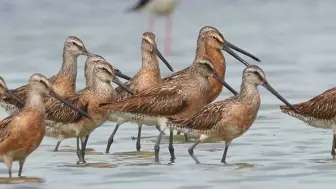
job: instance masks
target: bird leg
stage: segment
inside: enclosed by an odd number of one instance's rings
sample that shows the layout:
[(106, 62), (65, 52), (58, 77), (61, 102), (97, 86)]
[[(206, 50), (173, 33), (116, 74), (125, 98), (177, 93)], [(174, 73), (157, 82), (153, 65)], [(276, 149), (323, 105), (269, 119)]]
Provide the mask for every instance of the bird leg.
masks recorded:
[(221, 163), (227, 164), (226, 161), (227, 152), (230, 144), (231, 144), (231, 141), (225, 141), (225, 148), (222, 158)]
[(54, 149), (54, 152), (57, 152), (60, 145), (63, 139), (60, 140), (59, 139)]
[(160, 131), (160, 133), (157, 139), (156, 143), (154, 147), (155, 155), (155, 162), (158, 163), (159, 163), (159, 157), (160, 143), (162, 138), (163, 132), (164, 131)]
[[(82, 149), (80, 149), (80, 143), (79, 145), (80, 141), (80, 137), (78, 136), (76, 137), (77, 143), (77, 150), (76, 150), (79, 161), (77, 161), (77, 164), (85, 163), (83, 159), (83, 154), (82, 156), (83, 152), (82, 154)], [(83, 147), (83, 143), (81, 140), (81, 147)]]
[(109, 153), (110, 149), (111, 146), (114, 140), (114, 136), (116, 133), (118, 129), (121, 124), (118, 122), (117, 125), (116, 125), (114, 130), (108, 140), (108, 143), (106, 148), (106, 152), (104, 153)]
[(21, 177), (22, 172), (24, 163), (25, 161), (25, 159), (23, 159), (19, 161), (19, 171), (18, 176)]
[(169, 144), (168, 148), (169, 150), (170, 156), (171, 154), (171, 159), (170, 159), (173, 164), (175, 159), (176, 159), (175, 157), (173, 143), (173, 131), (174, 131), (171, 127), (170, 129)]
[(84, 160), (86, 150), (87, 142), (88, 144), (89, 135), (87, 135), (84, 140), (82, 150), (82, 154), (83, 158), (82, 156), (83, 160)]
[[(158, 125), (156, 125), (156, 129), (160, 132), (161, 132), (160, 126)], [(165, 135), (165, 133), (162, 134)]]
[(332, 157), (333, 155), (333, 159), (335, 159), (335, 155), (336, 155), (335, 151), (336, 145), (336, 134), (333, 134), (332, 146), (331, 153)]
[(138, 124), (138, 133), (136, 145), (136, 150), (139, 151), (140, 151), (141, 147), (140, 141), (141, 137), (142, 124)]
[(200, 164), (199, 160), (194, 156), (194, 151), (193, 150), (201, 141), (202, 140), (197, 140), (196, 143), (193, 144), (188, 150), (188, 151), (190, 155), (194, 160), (196, 163), (196, 164)]
[(12, 170), (11, 172), (12, 166), (13, 158), (6, 156), (4, 156), (3, 159), (4, 163), (7, 165), (9, 177), (12, 177)]
[(185, 143), (188, 143), (189, 139), (187, 134), (185, 133), (184, 132)]

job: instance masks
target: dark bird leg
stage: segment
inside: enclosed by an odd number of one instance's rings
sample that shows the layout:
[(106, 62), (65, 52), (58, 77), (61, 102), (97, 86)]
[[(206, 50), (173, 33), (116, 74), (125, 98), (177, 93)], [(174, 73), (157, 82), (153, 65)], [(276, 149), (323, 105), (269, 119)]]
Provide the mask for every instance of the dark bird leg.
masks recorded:
[(138, 124), (138, 134), (136, 144), (136, 150), (139, 151), (140, 151), (141, 147), (140, 141), (141, 137), (142, 124)]
[(155, 155), (155, 162), (158, 163), (159, 163), (159, 157), (160, 143), (162, 138), (163, 132), (164, 131), (160, 131), (160, 133), (157, 139), (156, 143), (154, 147)]
[(188, 150), (188, 151), (190, 155), (194, 160), (196, 163), (196, 164), (200, 164), (199, 159), (198, 161), (197, 157), (194, 156), (194, 151), (193, 150), (201, 141), (202, 140), (197, 140), (196, 143), (193, 144)]
[(110, 136), (108, 140), (108, 143), (106, 148), (106, 152), (104, 153), (109, 153), (110, 149), (111, 146), (114, 140), (114, 136), (116, 133), (118, 129), (121, 124), (121, 123), (118, 122), (117, 125), (116, 125), (114, 130)]
[(185, 142), (188, 143), (189, 139), (187, 134), (185, 132), (184, 134)]
[(227, 164), (226, 161), (227, 152), (230, 144), (231, 144), (231, 141), (225, 141), (225, 148), (222, 158), (221, 163)]
[(83, 158), (82, 156), (83, 160), (84, 161), (85, 161), (84, 157), (85, 157), (87, 142), (88, 144), (89, 135), (87, 135), (84, 140), (83, 145), (82, 152)]
[(333, 159), (335, 159), (335, 155), (336, 155), (335, 151), (336, 145), (336, 134), (333, 134), (332, 146), (331, 153), (332, 157), (333, 155)]
[[(158, 125), (156, 125), (156, 129), (160, 132), (161, 132), (160, 126)], [(162, 134), (165, 135), (165, 133)]]
[(168, 147), (171, 158), (172, 159), (170, 159), (173, 164), (175, 159), (176, 159), (175, 157), (173, 143), (173, 131), (174, 131), (171, 127), (170, 129), (169, 144), (169, 146)]
[[(77, 164), (84, 163), (85, 163), (83, 159), (82, 160), (83, 156), (82, 153), (82, 149), (80, 149), (80, 139), (77, 135), (76, 139), (77, 141), (77, 150), (76, 150), (79, 161), (77, 161)], [(83, 146), (83, 142), (81, 142), (81, 148)]]
[(21, 177), (22, 172), (24, 163), (25, 161), (25, 159), (23, 159), (19, 161), (19, 171), (18, 176)]
[(54, 149), (54, 152), (57, 152), (60, 145), (63, 139), (60, 140), (59, 139)]

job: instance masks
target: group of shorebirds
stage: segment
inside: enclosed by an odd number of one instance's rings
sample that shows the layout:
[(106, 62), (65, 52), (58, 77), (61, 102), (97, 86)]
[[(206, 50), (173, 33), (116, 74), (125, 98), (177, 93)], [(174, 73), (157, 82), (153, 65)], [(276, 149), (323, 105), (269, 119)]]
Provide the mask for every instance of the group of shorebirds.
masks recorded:
[[(252, 65), (237, 55), (236, 51), (248, 56), (259, 62), (258, 58), (228, 42), (216, 28), (209, 26), (204, 26), (199, 32), (197, 43), (196, 55), (192, 65), (165, 78), (161, 79), (158, 56), (170, 70), (174, 70), (165, 59), (158, 49), (156, 36), (150, 32), (143, 33), (141, 46), (142, 60), (142, 66), (139, 72), (131, 78), (115, 68), (101, 56), (89, 52), (82, 41), (77, 37), (71, 36), (66, 39), (63, 50), (63, 63), (59, 73), (49, 78), (37, 73), (31, 76), (28, 84), (13, 90), (8, 89), (4, 80), (0, 78), (0, 105), (11, 115), (0, 122), (0, 160), (7, 165), (9, 176), (11, 177), (12, 161), (19, 161), (19, 176), (21, 176), (23, 165), (28, 155), (38, 148), (44, 136), (56, 138), (58, 141), (54, 151), (58, 150), (60, 144), (63, 139), (76, 138), (77, 148), (78, 164), (85, 163), (85, 150), (90, 134), (98, 127), (108, 121), (118, 123), (108, 140), (106, 150), (108, 154), (118, 127), (124, 123), (129, 122), (138, 124), (138, 135), (135, 149), (140, 152), (141, 125), (154, 126), (160, 131), (154, 147), (155, 155), (155, 162), (159, 163), (160, 142), (164, 131), (168, 128), (170, 132), (168, 149), (171, 157), (170, 161), (174, 163), (173, 130), (183, 133), (186, 139), (192, 138), (197, 141), (187, 150), (196, 163), (200, 162), (194, 155), (193, 149), (200, 143), (210, 138), (215, 137), (225, 141), (225, 149), (221, 162), (226, 164), (226, 157), (229, 146), (233, 140), (246, 132), (256, 119), (260, 104), (260, 96), (257, 87), (261, 85), (287, 105), (281, 107), (282, 111), (317, 127), (331, 128), (336, 135), (335, 118), (336, 110), (334, 101), (336, 93), (335, 89), (330, 90), (323, 94), (307, 102), (299, 104), (293, 106), (275, 91), (267, 81), (265, 74), (259, 66)], [(222, 49), (248, 67), (243, 70), (241, 87), (239, 94), (224, 81), (226, 64)], [(87, 56), (85, 67), (86, 88), (76, 92), (77, 58), (81, 55)], [(224, 85), (235, 95), (230, 98), (212, 103), (221, 92)], [(333, 140), (332, 154), (335, 158), (335, 134)], [(116, 83), (119, 87), (114, 89), (110, 82)], [(121, 82), (118, 77), (129, 80), (125, 83)]]

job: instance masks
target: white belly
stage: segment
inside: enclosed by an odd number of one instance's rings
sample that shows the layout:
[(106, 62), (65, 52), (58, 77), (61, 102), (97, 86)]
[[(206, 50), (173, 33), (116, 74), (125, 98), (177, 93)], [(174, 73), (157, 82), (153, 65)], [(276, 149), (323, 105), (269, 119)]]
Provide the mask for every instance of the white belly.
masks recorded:
[(333, 124), (332, 123), (332, 122), (328, 120), (329, 121), (325, 120), (311, 120), (309, 124), (310, 125), (317, 128), (327, 129), (331, 129)]
[(132, 113), (122, 112), (117, 111), (113, 113), (117, 116), (121, 117), (126, 121), (124, 122), (129, 122), (141, 124), (149, 126), (154, 126), (158, 124), (162, 118), (163, 117), (146, 116), (148, 115)]

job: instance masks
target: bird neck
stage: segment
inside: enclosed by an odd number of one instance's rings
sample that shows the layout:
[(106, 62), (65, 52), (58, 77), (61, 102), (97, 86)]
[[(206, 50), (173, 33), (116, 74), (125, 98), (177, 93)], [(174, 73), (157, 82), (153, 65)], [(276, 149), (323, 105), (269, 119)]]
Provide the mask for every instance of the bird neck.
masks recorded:
[(71, 53), (70, 50), (65, 47), (64, 46), (63, 53), (63, 61), (62, 66), (58, 74), (56, 75), (65, 75), (69, 77), (70, 78), (70, 82), (76, 82), (77, 70), (77, 60), (78, 56)]
[(160, 73), (159, 62), (157, 55), (153, 52), (150, 52), (146, 50), (142, 49), (142, 70), (150, 71), (153, 72)]
[(226, 68), (226, 64), (225, 59), (221, 50), (221, 49), (216, 48), (212, 46), (206, 42), (204, 44), (205, 56), (210, 59), (214, 67), (215, 72), (216, 72), (221, 79), (224, 79)]
[(93, 81), (91, 86), (88, 87), (92, 88), (99, 96), (110, 98), (109, 97), (116, 95), (116, 93), (114, 89), (109, 81), (103, 81), (96, 77), (92, 79), (94, 80)]
[(84, 72), (86, 82), (86, 86), (91, 86), (93, 82), (92, 79), (92, 77), (94, 66), (91, 65), (91, 66), (86, 63), (85, 65)]
[(243, 77), (243, 82), (242, 82), (240, 91), (239, 98), (246, 103), (253, 104), (257, 106), (259, 109), (260, 103), (260, 96), (257, 85), (256, 84), (251, 82), (244, 78)]
[(45, 111), (44, 100), (43, 93), (42, 95), (40, 91), (33, 88), (35, 87), (30, 85), (28, 87), (26, 103), (25, 104), (24, 109), (37, 109), (43, 112)]
[(197, 45), (195, 59), (197, 59), (203, 57), (205, 55), (205, 51), (204, 42), (200, 36), (197, 41)]

